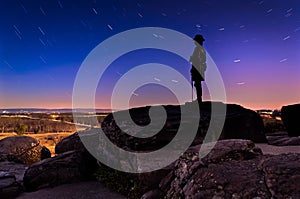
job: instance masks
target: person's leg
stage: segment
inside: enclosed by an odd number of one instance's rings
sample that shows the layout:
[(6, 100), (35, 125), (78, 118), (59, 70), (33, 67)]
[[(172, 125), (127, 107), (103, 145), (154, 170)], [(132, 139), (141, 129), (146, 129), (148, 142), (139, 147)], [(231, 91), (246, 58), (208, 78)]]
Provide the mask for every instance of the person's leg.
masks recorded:
[(201, 103), (202, 101), (202, 86), (201, 81), (197, 82), (199, 81), (195, 81), (194, 85), (196, 89), (197, 97), (198, 102)]

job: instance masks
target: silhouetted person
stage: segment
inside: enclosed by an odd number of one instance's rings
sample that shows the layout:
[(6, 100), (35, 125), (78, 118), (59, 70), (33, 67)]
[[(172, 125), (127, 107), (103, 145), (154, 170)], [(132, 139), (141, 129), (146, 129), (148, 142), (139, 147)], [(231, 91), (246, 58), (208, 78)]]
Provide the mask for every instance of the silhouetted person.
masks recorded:
[(206, 53), (203, 47), (202, 47), (205, 40), (202, 35), (198, 34), (194, 37), (195, 44), (196, 46), (194, 50), (193, 54), (190, 58), (190, 62), (192, 63), (192, 67), (190, 71), (191, 73), (192, 84), (193, 82), (196, 89), (197, 97), (198, 102), (201, 103), (202, 101), (202, 87), (201, 82), (206, 80), (204, 74), (206, 70), (207, 66), (206, 65)]

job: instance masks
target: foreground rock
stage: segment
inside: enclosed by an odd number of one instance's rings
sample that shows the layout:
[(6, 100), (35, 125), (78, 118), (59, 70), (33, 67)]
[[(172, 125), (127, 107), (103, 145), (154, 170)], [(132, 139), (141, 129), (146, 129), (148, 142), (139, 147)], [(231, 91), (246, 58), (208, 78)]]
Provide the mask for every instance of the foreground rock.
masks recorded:
[(262, 155), (260, 150), (254, 147), (254, 144), (249, 141), (237, 140), (225, 140), (217, 143), (215, 147), (205, 158), (199, 159), (199, 147), (193, 147), (179, 159), (176, 163), (175, 169), (166, 177), (161, 181), (160, 190), (164, 193), (166, 198), (278, 198), (300, 198), (300, 188), (297, 186), (300, 181), (300, 154), (285, 154), (274, 156), (266, 155)]
[(8, 137), (1, 140), (0, 141), (0, 154), (2, 161), (5, 160), (20, 162), (26, 164), (31, 164), (37, 162), (41, 160), (42, 152), (42, 148), (37, 140), (31, 137), (27, 136), (14, 136), (12, 137)]
[(300, 136), (298, 136), (290, 137), (287, 132), (281, 131), (283, 132), (279, 132), (273, 133), (271, 134), (266, 136), (268, 141), (268, 144), (272, 145), (281, 146), (299, 146), (300, 144)]
[(60, 154), (68, 151), (79, 150), (86, 150), (86, 149), (82, 141), (83, 140), (85, 144), (87, 144), (91, 147), (98, 147), (99, 139), (99, 133), (97, 129), (93, 129), (89, 130), (77, 132), (63, 139), (55, 145), (55, 152), (56, 154)]
[(300, 136), (300, 117), (299, 119), (300, 111), (300, 104), (295, 104), (293, 105), (283, 106), (281, 112), (281, 117), (284, 124), (287, 130), (289, 136)]
[[(175, 169), (172, 173), (172, 181), (167, 183), (169, 185), (162, 184), (160, 185), (166, 194), (168, 198), (210, 198), (214, 197), (227, 198), (237, 197), (238, 198), (250, 198), (268, 196), (267, 188), (263, 186), (264, 184), (263, 177), (257, 169), (259, 159), (255, 158), (262, 154), (259, 149), (255, 148), (254, 144), (250, 141), (240, 140), (228, 140), (218, 142), (210, 153), (202, 159), (199, 159), (199, 153), (200, 145), (189, 149), (176, 163)], [(261, 192), (262, 194), (257, 195), (257, 192)], [(254, 186), (247, 186), (251, 184)]]
[(273, 156), (265, 159), (261, 162), (261, 167), (264, 173), (265, 178), (265, 182), (273, 198), (300, 198), (300, 190), (299, 186), (300, 178), (300, 153), (291, 153), (289, 154), (282, 154), (277, 156)]
[(86, 182), (82, 182), (62, 185), (55, 187), (47, 188), (39, 190), (35, 192), (27, 192), (20, 195), (17, 199), (62, 199), (60, 198), (67, 199), (125, 199), (127, 198), (118, 193), (114, 192), (111, 190), (105, 187), (102, 183), (95, 181), (88, 181)]
[[(160, 149), (171, 141), (178, 132), (180, 125), (185, 136), (190, 136), (190, 126), (196, 122), (200, 125), (191, 147), (174, 163), (167, 167), (153, 172), (142, 174), (133, 174), (117, 171), (101, 165), (98, 169), (96, 175), (99, 180), (105, 183), (108, 187), (113, 188), (130, 198), (162, 198), (253, 198), (257, 197), (264, 198), (274, 197), (278, 194), (284, 197), (298, 197), (298, 188), (294, 186), (290, 189), (275, 189), (278, 185), (276, 180), (282, 184), (283, 181), (277, 173), (286, 172), (280, 176), (298, 179), (288, 168), (294, 165), (294, 169), (300, 169), (298, 154), (292, 157), (288, 155), (277, 156), (263, 155), (260, 149), (256, 148), (253, 142), (266, 142), (266, 138), (263, 132), (264, 128), (262, 120), (257, 113), (237, 105), (227, 105), (225, 125), (220, 137), (221, 141), (217, 142), (211, 151), (210, 146), (216, 143), (202, 144), (205, 135), (216, 141), (219, 137), (213, 130), (207, 133), (210, 120), (213, 116), (213, 122), (217, 123), (221, 112), (217, 111), (216, 115), (211, 116), (211, 102), (206, 102), (201, 105), (201, 121), (193, 112), (195, 107), (193, 103), (189, 103), (182, 109), (178, 106), (166, 106), (167, 118), (162, 128), (154, 125), (146, 132), (142, 132), (139, 127), (131, 123), (130, 119), (123, 115), (123, 111), (115, 113), (121, 117), (121, 123), (117, 124), (112, 114), (107, 116), (102, 125), (102, 129), (112, 143), (123, 149), (129, 151), (148, 152)], [(126, 157), (120, 157), (110, 153), (107, 147), (99, 138), (100, 129), (93, 129), (80, 135), (80, 132), (66, 138), (56, 145), (57, 156), (32, 165), (27, 171), (24, 178), (24, 183), (27, 190), (36, 190), (43, 187), (79, 181), (86, 178), (93, 169), (84, 170), (95, 163), (87, 163), (82, 153), (88, 153), (81, 141), (88, 143), (110, 160), (126, 166), (133, 166), (124, 164)], [(150, 120), (149, 113), (150, 107), (130, 109), (133, 122), (142, 126), (148, 125), (152, 121), (164, 121), (162, 114), (154, 113)], [(137, 133), (150, 133), (154, 135), (146, 138), (139, 138), (131, 136)], [(276, 165), (282, 158), (291, 163), (281, 167)], [(209, 155), (199, 158), (199, 147)], [(214, 103), (218, 107), (225, 107), (223, 103)], [(150, 163), (160, 165), (159, 159)], [(272, 183), (267, 183), (266, 179), (273, 179)], [(163, 157), (168, 158), (168, 153)]]
[(0, 194), (1, 198), (14, 198), (23, 191), (22, 183), (23, 181), (23, 177), (26, 169), (25, 165), (13, 162), (3, 161), (5, 162), (0, 162)]
[(51, 186), (56, 186), (62, 184), (68, 183), (77, 182), (84, 180), (90, 179), (97, 166), (97, 162), (90, 154), (85, 151), (70, 151), (65, 153), (60, 154), (57, 156), (43, 160), (32, 165), (26, 170), (24, 177), (24, 185), (27, 191), (32, 191), (40, 189), (46, 187)]
[(60, 154), (66, 152), (76, 150), (80, 150), (84, 149), (84, 145), (83, 145), (77, 132), (63, 139), (59, 142), (56, 144), (55, 148), (55, 152), (56, 154)]

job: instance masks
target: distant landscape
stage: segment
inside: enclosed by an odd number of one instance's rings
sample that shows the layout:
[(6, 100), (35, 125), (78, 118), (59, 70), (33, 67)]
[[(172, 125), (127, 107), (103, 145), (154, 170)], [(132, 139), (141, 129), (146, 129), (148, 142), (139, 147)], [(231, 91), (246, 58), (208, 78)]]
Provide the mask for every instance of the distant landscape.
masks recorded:
[[(51, 152), (54, 156), (54, 150), (55, 146), (59, 141), (68, 136), (79, 130), (83, 130), (100, 127), (103, 120), (108, 113), (108, 110), (96, 110), (102, 112), (92, 113), (80, 113), (80, 117), (77, 117), (76, 121), (80, 123), (74, 123), (72, 109), (1, 109), (0, 120), (0, 140), (4, 138), (12, 136), (25, 135), (30, 136), (38, 140), (40, 144), (47, 147)], [(99, 123), (91, 123), (87, 118), (91, 117), (96, 117)], [(85, 109), (81, 109), (82, 112)]]
[[(39, 141), (41, 145), (46, 146), (51, 152), (53, 156), (55, 154), (54, 149), (56, 144), (64, 138), (78, 131), (101, 127), (102, 120), (110, 113), (110, 110), (98, 109), (97, 108), (96, 113), (91, 112), (87, 113), (87, 109), (79, 109), (77, 110), (80, 115), (76, 120), (80, 123), (74, 123), (72, 109), (34, 109), (0, 109), (0, 140), (7, 137), (21, 135), (27, 135), (33, 137)], [(280, 131), (285, 129), (280, 116), (280, 111), (276, 110), (275, 111), (265, 109), (255, 111), (260, 114), (264, 122), (266, 134), (270, 134), (274, 132)], [(86, 118), (96, 117), (99, 123), (91, 123), (92, 120)]]

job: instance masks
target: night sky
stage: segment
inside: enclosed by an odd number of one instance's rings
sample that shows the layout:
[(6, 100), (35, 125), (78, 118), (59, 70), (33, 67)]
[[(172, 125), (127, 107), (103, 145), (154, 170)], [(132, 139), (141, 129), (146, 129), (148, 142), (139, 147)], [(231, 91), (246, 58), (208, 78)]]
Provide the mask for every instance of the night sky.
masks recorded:
[[(93, 0), (42, 0), (1, 0), (0, 5), (0, 97), (0, 108), (71, 108), (73, 84), (79, 67), (90, 51), (103, 41), (116, 34), (126, 30), (142, 27), (161, 27), (175, 30), (192, 37), (196, 34), (202, 34), (206, 39), (204, 47), (216, 63), (224, 80), (228, 103), (236, 103), (252, 109), (268, 108), (273, 109), (280, 109), (283, 105), (300, 102), (300, 0), (261, 0), (257, 1), (239, 0), (230, 0), (226, 1), (216, 0), (187, 0), (157, 1), (141, 0), (107, 1)], [(98, 88), (96, 102), (97, 108), (110, 108), (110, 95), (115, 83), (119, 77), (131, 68), (137, 65), (152, 62), (162, 63), (173, 67), (189, 79), (189, 64), (174, 55), (164, 51), (148, 49), (130, 53), (117, 59), (110, 67), (102, 81), (105, 85), (105, 89)], [(154, 85), (149, 85), (138, 89), (132, 99), (134, 105), (139, 106), (144, 104), (171, 103), (175, 102), (174, 96), (165, 88)], [(204, 88), (204, 100), (209, 98), (209, 92)]]

